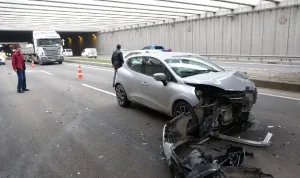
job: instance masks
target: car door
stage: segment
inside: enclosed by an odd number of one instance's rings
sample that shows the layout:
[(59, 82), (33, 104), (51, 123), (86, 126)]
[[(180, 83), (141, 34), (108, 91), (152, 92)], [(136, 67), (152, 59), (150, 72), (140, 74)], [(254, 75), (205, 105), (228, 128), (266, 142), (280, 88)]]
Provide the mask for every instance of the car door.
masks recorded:
[(142, 84), (141, 79), (143, 75), (142, 73), (143, 71), (143, 58), (141, 57), (132, 57), (127, 60), (125, 68), (128, 67), (128, 70), (121, 70), (119, 71), (123, 73), (122, 76), (124, 77), (120, 78), (120, 82), (125, 88), (126, 94), (127, 92), (128, 99), (139, 103), (143, 104), (142, 99), (142, 89), (141, 91)]
[[(175, 83), (172, 75), (168, 70), (166, 66), (160, 61), (157, 59), (150, 57), (144, 57), (144, 74), (142, 77), (142, 86), (143, 100), (143, 104), (149, 107), (162, 112), (168, 113), (168, 110), (172, 94), (174, 90), (171, 88), (176, 86), (176, 83)], [(153, 76), (156, 73), (165, 73), (167, 77), (168, 82), (166, 86), (160, 81), (156, 81)]]

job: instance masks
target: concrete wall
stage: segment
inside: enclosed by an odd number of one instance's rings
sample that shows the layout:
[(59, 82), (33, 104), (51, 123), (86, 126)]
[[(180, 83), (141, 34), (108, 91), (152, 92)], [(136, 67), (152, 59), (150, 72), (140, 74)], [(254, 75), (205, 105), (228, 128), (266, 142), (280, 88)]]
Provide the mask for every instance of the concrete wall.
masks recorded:
[(224, 54), (247, 55), (273, 55), (296, 56), (300, 56), (300, 10), (299, 6), (286, 7), (238, 14), (231, 16), (224, 16), (204, 18), (180, 22), (175, 22), (171, 24), (162, 24), (153, 26), (149, 26), (111, 32), (98, 33), (98, 42), (97, 47), (100, 54), (111, 54), (117, 44), (121, 44), (124, 49), (131, 50), (140, 49), (147, 45), (153, 44), (162, 45), (175, 51), (186, 52), (190, 52), (202, 54)]

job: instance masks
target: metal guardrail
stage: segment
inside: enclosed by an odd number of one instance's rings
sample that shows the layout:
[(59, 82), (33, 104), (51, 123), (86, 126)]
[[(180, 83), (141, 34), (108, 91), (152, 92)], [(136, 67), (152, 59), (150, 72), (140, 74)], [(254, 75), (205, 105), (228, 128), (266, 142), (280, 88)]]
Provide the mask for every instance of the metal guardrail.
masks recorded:
[(261, 60), (259, 61), (268, 60), (281, 62), (300, 62), (300, 56), (286, 56), (268, 55), (237, 55), (215, 54), (201, 54), (201, 56), (204, 56), (208, 58), (209, 59), (227, 59), (244, 60)]

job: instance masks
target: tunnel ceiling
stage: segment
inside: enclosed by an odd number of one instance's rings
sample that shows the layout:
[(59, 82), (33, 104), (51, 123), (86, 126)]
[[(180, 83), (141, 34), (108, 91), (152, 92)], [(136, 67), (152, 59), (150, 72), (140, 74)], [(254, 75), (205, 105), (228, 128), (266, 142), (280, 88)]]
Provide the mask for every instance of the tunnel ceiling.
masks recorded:
[(284, 0), (269, 0), (265, 1), (259, 0), (177, 0), (96, 0), (15, 0), (0, 0), (0, 30), (23, 30), (27, 31), (38, 30), (75, 31), (98, 31), (112, 29), (139, 24), (152, 23), (160, 21), (208, 13), (214, 13), (220, 11), (230, 11), (237, 8), (246, 7), (253, 7), (260, 4), (267, 3), (276, 3)]

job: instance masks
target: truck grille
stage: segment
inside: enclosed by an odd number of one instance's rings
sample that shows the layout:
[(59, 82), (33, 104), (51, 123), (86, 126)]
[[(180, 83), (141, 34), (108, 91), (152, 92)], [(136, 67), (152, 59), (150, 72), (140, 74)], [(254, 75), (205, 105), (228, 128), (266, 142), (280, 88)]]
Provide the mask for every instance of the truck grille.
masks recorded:
[(61, 55), (60, 52), (60, 48), (54, 47), (56, 48), (44, 48), (45, 55), (49, 58), (49, 57), (52, 58), (57, 58)]

